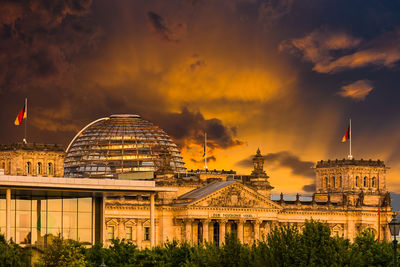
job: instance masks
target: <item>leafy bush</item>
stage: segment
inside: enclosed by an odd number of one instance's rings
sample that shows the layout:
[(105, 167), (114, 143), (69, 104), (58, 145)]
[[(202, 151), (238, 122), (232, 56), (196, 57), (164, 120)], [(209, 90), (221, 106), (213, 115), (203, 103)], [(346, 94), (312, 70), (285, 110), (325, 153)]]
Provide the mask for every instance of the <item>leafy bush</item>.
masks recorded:
[[(338, 237), (332, 237), (328, 225), (323, 223), (311, 220), (306, 222), (301, 232), (296, 225), (286, 224), (276, 227), (262, 240), (255, 242), (252, 246), (241, 244), (236, 235), (226, 235), (224, 244), (219, 247), (212, 243), (202, 243), (194, 246), (185, 242), (181, 243), (176, 241), (168, 242), (161, 246), (140, 250), (130, 241), (115, 239), (108, 248), (104, 248), (102, 244), (96, 244), (90, 248), (86, 248), (78, 242), (64, 239), (60, 237), (54, 238), (52, 242), (45, 250), (38, 263), (44, 266), (99, 266), (103, 261), (108, 267), (121, 266), (139, 266), (143, 267), (152, 266), (164, 266), (168, 267), (183, 266), (192, 267), (221, 266), (247, 267), (258, 266), (384, 266), (393, 265), (393, 250), (392, 243), (384, 242), (377, 242), (372, 233), (364, 232), (357, 236), (353, 243), (346, 239)], [(12, 243), (5, 242), (4, 238), (0, 236), (0, 266), (26, 266), (28, 262), (24, 250)]]

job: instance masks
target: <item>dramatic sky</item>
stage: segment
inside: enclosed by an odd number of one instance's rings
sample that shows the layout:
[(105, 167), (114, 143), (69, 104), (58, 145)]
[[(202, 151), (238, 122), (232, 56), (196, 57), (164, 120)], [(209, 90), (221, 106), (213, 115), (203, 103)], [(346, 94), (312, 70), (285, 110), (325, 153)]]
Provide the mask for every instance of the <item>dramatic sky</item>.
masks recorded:
[(353, 154), (356, 159), (381, 159), (390, 167), (387, 180), (390, 191), (400, 192), (400, 93), (399, 89), (400, 65), (400, 1), (254, 0), (173, 0), (163, 1), (56, 0), (20, 1), (0, 1), (0, 143), (20, 142), (23, 137), (23, 127), (13, 125), (14, 119), (28, 96), (28, 142), (60, 143), (66, 146), (78, 130), (95, 119), (117, 113), (132, 113), (161, 126), (180, 146), (187, 168), (202, 168), (202, 144), (204, 131), (208, 133), (209, 169), (234, 169), (239, 173), (248, 174), (251, 169), (251, 157), (259, 147), (266, 160), (265, 167), (276, 193), (309, 192), (314, 182), (312, 166), (317, 160), (343, 158), (348, 156), (348, 143), (340, 143), (351, 116), (353, 129)]

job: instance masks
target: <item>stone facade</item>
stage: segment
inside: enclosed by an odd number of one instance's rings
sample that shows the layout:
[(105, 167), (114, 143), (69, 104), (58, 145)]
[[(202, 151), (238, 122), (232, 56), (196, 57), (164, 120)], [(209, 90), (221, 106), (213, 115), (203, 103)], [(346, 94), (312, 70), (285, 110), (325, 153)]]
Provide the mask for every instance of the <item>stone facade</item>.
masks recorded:
[[(320, 161), (315, 165), (316, 179), (316, 192), (306, 201), (297, 195), (296, 200), (287, 201), (282, 194), (280, 200), (273, 201), (270, 197), (270, 191), (273, 187), (268, 182), (268, 177), (263, 168), (263, 159), (259, 150), (253, 160), (254, 169), (251, 175), (238, 176), (233, 172), (192, 172), (185, 175), (163, 174), (156, 177), (157, 186), (173, 188), (176, 192), (161, 192), (156, 195), (155, 230), (155, 240), (158, 245), (169, 240), (187, 241), (193, 244), (203, 241), (224, 242), (225, 233), (235, 231), (242, 242), (250, 244), (262, 238), (276, 226), (287, 223), (294, 223), (301, 230), (307, 218), (327, 222), (331, 229), (332, 235), (342, 236), (353, 240), (358, 233), (366, 229), (375, 233), (380, 240), (391, 240), (387, 224), (391, 219), (393, 214), (390, 202), (390, 196), (386, 189), (386, 167), (382, 161)], [(109, 238), (114, 237), (130, 239), (140, 247), (148, 247), (150, 243), (148, 232), (149, 226), (149, 198), (145, 195), (107, 198), (105, 207), (106, 226)], [(366, 177), (366, 184), (357, 184), (356, 177)]]
[(38, 176), (59, 177), (63, 177), (64, 173), (64, 159), (65, 153), (62, 147), (58, 145), (38, 144), (31, 143), (27, 144), (19, 143), (21, 144), (4, 145), (0, 145), (0, 169), (3, 169), (5, 175), (17, 175)]

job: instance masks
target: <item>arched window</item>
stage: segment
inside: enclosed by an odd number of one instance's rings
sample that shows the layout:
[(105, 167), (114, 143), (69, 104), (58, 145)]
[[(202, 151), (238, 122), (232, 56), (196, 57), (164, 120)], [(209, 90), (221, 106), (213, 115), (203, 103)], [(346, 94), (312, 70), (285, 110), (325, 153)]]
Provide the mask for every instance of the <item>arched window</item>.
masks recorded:
[(363, 182), (363, 186), (366, 187), (368, 186), (368, 180), (366, 176), (365, 175)]
[(329, 186), (328, 177), (325, 177), (325, 188), (328, 188)]
[(339, 187), (342, 188), (342, 176), (340, 176), (339, 179)]
[(336, 179), (334, 175), (332, 178), (332, 182), (331, 186), (332, 188), (336, 188)]
[(37, 169), (36, 167), (37, 171), (37, 175), (40, 175), (42, 172), (42, 163), (40, 162), (37, 163)]
[(374, 176), (371, 180), (371, 187), (375, 187), (376, 185), (376, 179)]
[(356, 176), (355, 183), (356, 183), (356, 187), (359, 187), (359, 176)]
[(47, 168), (47, 173), (48, 175), (52, 175), (53, 173), (53, 164), (50, 162), (49, 161)]
[(25, 168), (25, 172), (26, 174), (30, 174), (31, 172), (31, 162), (26, 162)]

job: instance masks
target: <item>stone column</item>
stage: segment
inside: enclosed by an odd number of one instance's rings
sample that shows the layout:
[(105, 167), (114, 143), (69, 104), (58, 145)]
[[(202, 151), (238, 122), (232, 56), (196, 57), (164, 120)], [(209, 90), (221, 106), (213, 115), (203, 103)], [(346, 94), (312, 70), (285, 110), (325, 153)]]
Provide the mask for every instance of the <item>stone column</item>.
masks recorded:
[(260, 239), (260, 227), (261, 221), (259, 220), (255, 220), (253, 224), (254, 228), (254, 241), (256, 241)]
[(347, 236), (344, 237), (347, 238), (351, 241), (353, 241), (353, 240), (357, 233), (354, 231), (356, 231), (354, 221), (349, 218), (348, 217), (347, 226)]
[(209, 234), (210, 236), (209, 230), (209, 226), (210, 220), (206, 219), (201, 221), (203, 225), (203, 242), (209, 242)]
[(143, 237), (143, 220), (139, 219), (137, 219), (136, 228), (136, 245), (139, 247), (137, 248), (141, 248)]
[(151, 193), (150, 194), (150, 241), (151, 247), (154, 247), (155, 245), (155, 193), (153, 192)]
[(244, 241), (244, 222), (246, 221), (242, 220), (238, 220), (237, 223), (237, 234), (238, 238), (242, 244)]
[(125, 238), (125, 233), (124, 228), (123, 219), (119, 218), (121, 219), (118, 219), (118, 238), (121, 239)]
[(225, 244), (225, 233), (227, 220), (221, 220), (219, 223), (220, 228), (219, 231), (219, 244), (221, 247), (224, 242)]
[(185, 237), (186, 241), (190, 244), (193, 242), (191, 242), (192, 240), (192, 220), (190, 219), (186, 219), (185, 222)]
[(8, 242), (11, 238), (11, 189), (7, 188), (6, 191), (6, 239)]

